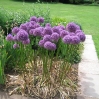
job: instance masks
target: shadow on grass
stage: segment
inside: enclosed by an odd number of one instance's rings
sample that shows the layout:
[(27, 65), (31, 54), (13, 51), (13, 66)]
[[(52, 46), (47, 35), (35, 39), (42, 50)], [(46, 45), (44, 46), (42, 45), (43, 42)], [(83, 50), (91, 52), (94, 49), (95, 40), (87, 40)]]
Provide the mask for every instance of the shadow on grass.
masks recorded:
[[(61, 2), (44, 2), (46, 1), (42, 2), (44, 1), (40, 2), (37, 2), (37, 0), (32, 0), (34, 1), (28, 0), (9, 0), (12, 1), (19, 2), (32, 3), (37, 3), (46, 4), (50, 3), (48, 4), (59, 4)], [(62, 4), (64, 4), (63, 2)]]

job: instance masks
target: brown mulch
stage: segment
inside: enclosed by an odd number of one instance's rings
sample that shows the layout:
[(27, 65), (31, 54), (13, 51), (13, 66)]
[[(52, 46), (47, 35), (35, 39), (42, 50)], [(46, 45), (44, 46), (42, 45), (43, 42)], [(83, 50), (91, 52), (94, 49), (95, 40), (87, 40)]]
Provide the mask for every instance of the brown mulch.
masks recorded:
[[(60, 99), (60, 97), (62, 97), (62, 94), (60, 94), (59, 91), (55, 92), (53, 96), (54, 97), (48, 97), (50, 96), (46, 97), (45, 95), (46, 98), (40, 96), (36, 93), (32, 92), (32, 94), (26, 94), (30, 92), (29, 91), (28, 89), (24, 89), (24, 86), (21, 86), (25, 84), (24, 83), (23, 78), (19, 75), (14, 73), (12, 74), (6, 74), (6, 85), (2, 86), (4, 85), (0, 85), (0, 90), (4, 91), (9, 93), (9, 95), (16, 94), (20, 94), (24, 96), (36, 97), (34, 98), (37, 99)], [(61, 98), (64, 99), (77, 99), (77, 95), (76, 94), (78, 91), (78, 64), (74, 64), (71, 69), (71, 71), (68, 75), (68, 77), (73, 83), (69, 86), (73, 87), (73, 89), (74, 93), (72, 94), (71, 95), (72, 91), (71, 91), (67, 88), (61, 88), (62, 92), (63, 93), (64, 93), (65, 96), (65, 94), (64, 92), (66, 92), (64, 91), (69, 92), (69, 96), (68, 98)], [(29, 76), (26, 77), (30, 78), (28, 80), (32, 79), (32, 76), (27, 75)], [(37, 87), (32, 90), (37, 90), (35, 89), (39, 87)], [(32, 87), (30, 87), (30, 89), (31, 91)], [(46, 93), (47, 89), (45, 89), (45, 91)], [(32, 85), (28, 85), (28, 87), (30, 86)], [(42, 95), (44, 94), (43, 92)]]

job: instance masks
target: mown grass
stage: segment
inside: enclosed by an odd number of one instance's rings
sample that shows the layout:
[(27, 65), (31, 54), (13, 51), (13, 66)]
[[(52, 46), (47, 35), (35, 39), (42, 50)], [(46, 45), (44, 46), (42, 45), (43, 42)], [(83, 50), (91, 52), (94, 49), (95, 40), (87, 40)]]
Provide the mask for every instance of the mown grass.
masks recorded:
[[(82, 28), (86, 34), (89, 34), (93, 36), (93, 38), (95, 45), (98, 57), (99, 57), (99, 43), (98, 45), (99, 37), (99, 26), (98, 28), (99, 22), (99, 6), (82, 5), (78, 5), (62, 4), (59, 3), (55, 4), (46, 4), (48, 3), (44, 4), (45, 3), (41, 4), (42, 8), (46, 9), (48, 6), (50, 9), (51, 17), (57, 17), (66, 18), (67, 21), (73, 21), (79, 23), (82, 27)], [(13, 0), (0, 0), (0, 7), (1, 7), (7, 10), (14, 12), (21, 11), (22, 13), (26, 11), (27, 9), (28, 11), (33, 9), (31, 8), (34, 6), (36, 6), (40, 4), (35, 4), (27, 2), (28, 3), (24, 2), (17, 2)]]

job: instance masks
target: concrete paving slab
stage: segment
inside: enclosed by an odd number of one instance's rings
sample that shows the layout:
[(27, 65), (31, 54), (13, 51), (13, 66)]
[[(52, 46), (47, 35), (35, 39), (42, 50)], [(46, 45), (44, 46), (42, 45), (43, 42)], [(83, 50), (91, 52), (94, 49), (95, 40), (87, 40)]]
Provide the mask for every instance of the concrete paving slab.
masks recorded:
[(84, 46), (84, 50), (87, 50), (91, 52), (91, 51), (95, 51), (96, 53), (96, 50), (93, 44), (87, 44), (89, 43), (86, 44), (85, 42)]
[(99, 98), (99, 75), (95, 75), (91, 74), (80, 73), (79, 75), (80, 83), (79, 84), (81, 85), (81, 89), (82, 95), (87, 96), (94, 97), (95, 98)]
[(85, 40), (84, 44), (94, 44), (94, 43), (91, 39), (87, 39), (86, 37), (86, 42)]
[(95, 51), (91, 52), (93, 51), (87, 51), (85, 50), (82, 55), (82, 59), (84, 60), (91, 61), (98, 61), (98, 59), (97, 55)]
[(89, 97), (81, 95), (79, 95), (78, 94), (77, 99), (99, 99), (99, 98)]
[(92, 35), (86, 35), (86, 39), (92, 39)]
[[(86, 99), (99, 99), (99, 62), (96, 52), (95, 47), (93, 42), (92, 37), (91, 35), (87, 35), (86, 38), (86, 40), (84, 44), (84, 49), (82, 55), (82, 59), (80, 63), (78, 68), (79, 84), (81, 85), (80, 87), (81, 91), (81, 95)], [(80, 99), (79, 97), (78, 99)]]
[(77, 72), (81, 73), (85, 73), (86, 75), (86, 73), (95, 74), (99, 74), (99, 63), (98, 62), (94, 62), (93, 60), (93, 62), (87, 61), (82, 61), (79, 65), (79, 71)]

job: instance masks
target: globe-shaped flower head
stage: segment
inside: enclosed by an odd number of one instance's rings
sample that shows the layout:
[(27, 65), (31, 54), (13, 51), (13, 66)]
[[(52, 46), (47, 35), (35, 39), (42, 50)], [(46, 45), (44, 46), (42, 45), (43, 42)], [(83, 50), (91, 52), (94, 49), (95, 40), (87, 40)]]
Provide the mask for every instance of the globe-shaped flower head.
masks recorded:
[(67, 44), (71, 44), (72, 39), (70, 35), (67, 35), (63, 37), (62, 40), (63, 42)]
[(49, 41), (51, 41), (51, 35), (45, 35), (43, 38), (44, 42)]
[(34, 21), (37, 22), (37, 17), (33, 16), (30, 18), (30, 21)]
[(39, 23), (43, 23), (44, 22), (44, 18), (43, 17), (39, 17), (38, 20)]
[(35, 36), (42, 36), (42, 28), (37, 27), (39, 28), (34, 29), (33, 34)]
[(85, 34), (82, 32), (78, 32), (76, 35), (80, 38), (81, 42), (84, 42), (86, 38)]
[(22, 29), (26, 31), (27, 31), (28, 27), (27, 28), (27, 24), (23, 23), (25, 24), (22, 24), (20, 25), (20, 29)]
[(51, 27), (51, 24), (50, 23), (46, 23), (45, 27), (48, 27), (46, 26)]
[(80, 30), (80, 26), (79, 26), (73, 22), (71, 22), (66, 25), (66, 30), (70, 32), (74, 32), (75, 34), (76, 30)]
[(25, 45), (30, 44), (30, 39), (28, 39), (26, 40), (21, 42)]
[(44, 42), (45, 44), (44, 40), (40, 40), (38, 45), (41, 47), (44, 47)]
[(53, 43), (49, 41), (48, 41), (44, 43), (44, 48), (48, 49), (49, 50), (56, 50), (56, 45)]
[(58, 26), (55, 26), (52, 28), (53, 32), (58, 32), (56, 33), (60, 34), (60, 31)]
[(27, 40), (29, 36), (27, 32), (26, 31), (21, 29), (17, 34), (17, 40), (22, 41), (26, 41)]
[(13, 41), (13, 35), (12, 34), (8, 34), (6, 38), (7, 41)]
[(62, 38), (67, 35), (69, 34), (69, 32), (65, 30), (62, 30), (60, 33), (60, 37)]
[(58, 41), (60, 37), (58, 33), (54, 32), (53, 32), (51, 36), (51, 40), (54, 42), (58, 42)]
[(17, 34), (19, 30), (19, 28), (18, 27), (14, 27), (12, 30), (12, 34)]
[(15, 43), (13, 46), (14, 49), (19, 48), (19, 45)]
[(47, 26), (47, 27), (44, 28), (43, 33), (44, 35), (48, 35), (46, 34), (51, 35), (52, 33), (52, 28)]
[(80, 42), (80, 38), (77, 36), (71, 36), (72, 39), (71, 44), (79, 44)]

